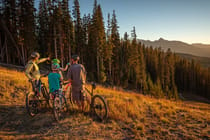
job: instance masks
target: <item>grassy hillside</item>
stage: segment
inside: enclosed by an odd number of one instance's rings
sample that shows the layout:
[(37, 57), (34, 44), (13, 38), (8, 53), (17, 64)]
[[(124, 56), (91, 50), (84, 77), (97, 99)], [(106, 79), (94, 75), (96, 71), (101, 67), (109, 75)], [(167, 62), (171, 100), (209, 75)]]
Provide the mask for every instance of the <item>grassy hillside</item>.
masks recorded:
[(210, 139), (210, 131), (209, 127), (210, 123), (210, 104), (207, 104), (189, 101), (181, 102), (183, 101), (171, 101), (164, 99), (157, 99), (142, 95), (130, 92), (119, 91), (98, 86), (96, 92), (105, 97), (109, 107), (109, 117), (107, 121), (103, 123), (93, 120), (91, 116), (84, 115), (81, 113), (77, 113), (71, 114), (59, 124), (54, 121), (52, 113), (50, 111), (46, 111), (33, 118), (28, 116), (25, 110), (24, 94), (30, 87), (23, 73), (14, 70), (10, 70), (0, 67), (0, 139), (77, 139), (144, 139), (142, 138), (152, 139)]

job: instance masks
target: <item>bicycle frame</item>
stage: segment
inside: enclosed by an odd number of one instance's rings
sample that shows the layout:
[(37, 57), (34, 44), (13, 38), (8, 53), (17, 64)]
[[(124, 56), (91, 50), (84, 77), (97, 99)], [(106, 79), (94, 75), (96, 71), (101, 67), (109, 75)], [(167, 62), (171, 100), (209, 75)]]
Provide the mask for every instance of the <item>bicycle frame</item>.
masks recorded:
[(64, 87), (62, 87), (63, 91), (67, 91), (68, 87), (71, 87), (71, 82), (68, 82), (63, 84)]
[(88, 90), (89, 89), (85, 87), (85, 89), (91, 96), (92, 98), (93, 94), (93, 88), (90, 90), (92, 91)]
[[(71, 87), (72, 83), (71, 85), (71, 82), (64, 82), (63, 84), (64, 88), (63, 86), (62, 88), (64, 92), (67, 91), (68, 88)], [(93, 91), (95, 87), (95, 84), (92, 84), (92, 89), (90, 90), (86, 87), (85, 86), (85, 91), (87, 91), (91, 96), (92, 98), (93, 94)]]

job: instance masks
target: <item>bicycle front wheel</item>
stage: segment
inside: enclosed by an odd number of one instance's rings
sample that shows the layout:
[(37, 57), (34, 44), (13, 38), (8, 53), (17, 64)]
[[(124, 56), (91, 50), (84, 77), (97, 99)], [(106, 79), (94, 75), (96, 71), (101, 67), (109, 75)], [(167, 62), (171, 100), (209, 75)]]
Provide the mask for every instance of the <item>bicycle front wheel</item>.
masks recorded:
[(99, 95), (95, 95), (92, 97), (91, 108), (94, 112), (92, 113), (96, 113), (95, 114), (101, 121), (106, 119), (108, 115), (108, 110), (107, 105), (103, 97)]
[(38, 97), (34, 95), (34, 92), (29, 92), (31, 93), (27, 93), (26, 96), (26, 102), (25, 100), (26, 104), (26, 109), (29, 115), (33, 117), (37, 114), (38, 114), (39, 110), (40, 103)]
[(59, 122), (63, 119), (64, 119), (67, 114), (68, 108), (67, 102), (66, 101), (66, 97), (65, 99), (64, 95), (60, 94), (56, 94), (53, 101), (53, 109), (54, 117), (57, 122)]

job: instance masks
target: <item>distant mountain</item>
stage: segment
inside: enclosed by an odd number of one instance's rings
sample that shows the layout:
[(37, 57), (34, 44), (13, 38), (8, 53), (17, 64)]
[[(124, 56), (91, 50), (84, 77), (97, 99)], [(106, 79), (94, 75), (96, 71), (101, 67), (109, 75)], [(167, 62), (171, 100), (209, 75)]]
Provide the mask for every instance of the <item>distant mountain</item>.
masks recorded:
[(198, 44), (200, 43), (193, 44), (189, 44), (179, 41), (172, 41), (166, 40), (162, 38), (158, 39), (160, 40), (151, 41), (147, 40), (143, 40), (139, 39), (139, 41), (145, 45), (146, 47), (150, 47), (151, 46), (155, 48), (160, 47), (165, 51), (169, 48), (173, 51), (171, 52), (180, 53), (189, 54), (197, 56), (206, 57), (210, 57), (210, 45), (204, 44)]
[(178, 55), (182, 57), (183, 58), (190, 60), (194, 59), (195, 61), (199, 63), (204, 67), (209, 67), (210, 69), (210, 57), (205, 57), (195, 56), (190, 54), (176, 53)]
[(210, 48), (210, 44), (205, 44), (197, 43), (195, 43), (193, 44), (192, 45), (199, 48)]

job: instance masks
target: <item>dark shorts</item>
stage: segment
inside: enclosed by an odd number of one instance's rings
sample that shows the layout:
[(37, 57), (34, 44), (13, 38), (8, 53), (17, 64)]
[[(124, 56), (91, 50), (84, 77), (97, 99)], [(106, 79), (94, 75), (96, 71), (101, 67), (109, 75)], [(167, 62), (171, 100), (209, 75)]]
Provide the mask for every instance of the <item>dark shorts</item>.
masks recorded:
[[(41, 86), (41, 81), (40, 80), (36, 80), (32, 82), (32, 85), (33, 91), (36, 91), (37, 88), (40, 90)], [(39, 91), (39, 92), (40, 92), (40, 91)]]
[(74, 89), (72, 89), (72, 97), (73, 101), (78, 101), (76, 102), (80, 101), (84, 101), (85, 99), (85, 95), (86, 97), (85, 93), (80, 90)]

